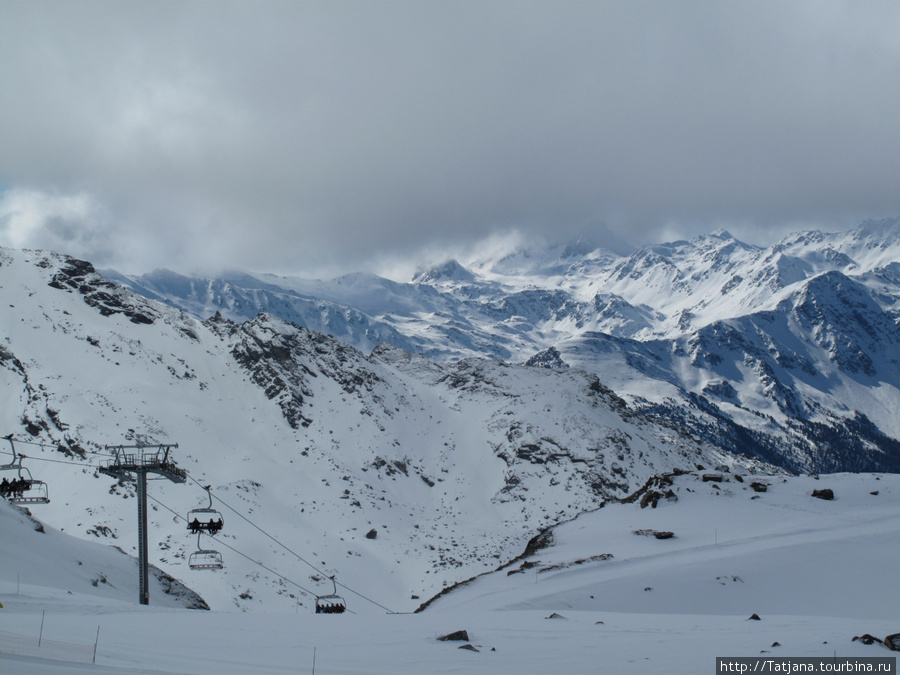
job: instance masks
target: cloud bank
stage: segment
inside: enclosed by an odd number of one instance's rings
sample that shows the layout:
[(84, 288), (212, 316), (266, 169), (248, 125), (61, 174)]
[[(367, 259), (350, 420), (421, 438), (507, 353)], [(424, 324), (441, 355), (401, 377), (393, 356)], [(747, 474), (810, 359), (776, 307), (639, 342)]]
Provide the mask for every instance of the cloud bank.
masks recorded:
[(553, 2), (361, 1), (297, 2), (123, 2), (7, 0), (0, 5), (0, 73), (5, 91), (0, 119), (0, 244), (52, 248), (127, 269), (236, 266), (297, 272), (325, 267), (361, 268), (424, 250), (454, 249), (510, 231), (553, 237), (567, 237), (601, 222), (636, 245), (723, 228), (756, 242), (796, 228), (844, 229), (864, 218), (900, 215), (900, 5), (895, 2)]

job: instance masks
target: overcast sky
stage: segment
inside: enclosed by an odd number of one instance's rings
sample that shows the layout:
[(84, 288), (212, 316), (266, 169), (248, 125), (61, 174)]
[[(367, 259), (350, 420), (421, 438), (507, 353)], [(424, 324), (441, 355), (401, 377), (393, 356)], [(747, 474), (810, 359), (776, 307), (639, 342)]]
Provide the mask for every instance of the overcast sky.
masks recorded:
[(301, 273), (374, 268), (400, 256), (456, 254), (508, 232), (564, 238), (605, 225), (634, 244), (656, 243), (725, 227), (748, 242), (763, 243), (793, 229), (844, 230), (865, 219), (900, 215), (900, 1), (882, 1), (510, 1), (380, 0), (304, 2), (0, 0), (0, 245), (49, 248), (129, 271), (231, 267)]

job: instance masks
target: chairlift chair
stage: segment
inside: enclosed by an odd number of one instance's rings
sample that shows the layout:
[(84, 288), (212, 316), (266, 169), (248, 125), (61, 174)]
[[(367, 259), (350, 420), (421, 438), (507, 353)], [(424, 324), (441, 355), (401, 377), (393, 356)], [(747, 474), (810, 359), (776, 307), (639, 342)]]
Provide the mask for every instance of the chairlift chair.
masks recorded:
[(221, 513), (212, 507), (212, 498), (209, 485), (204, 488), (207, 492), (210, 506), (206, 507), (195, 508), (187, 513), (187, 529), (193, 533), (204, 532), (211, 534), (216, 534), (222, 527), (224, 523), (224, 519)]
[(223, 557), (221, 553), (215, 550), (203, 549), (200, 548), (200, 540), (201, 534), (198, 533), (198, 550), (190, 554), (188, 562), (190, 569), (199, 570), (220, 569), (224, 567)]
[(50, 502), (47, 485), (42, 481), (33, 478), (28, 468), (22, 465), (22, 460), (26, 457), (16, 451), (11, 434), (5, 438), (10, 442), (13, 454), (13, 460), (7, 464), (0, 465), (0, 475), (3, 495), (9, 502), (19, 504), (45, 504)]
[(316, 600), (315, 611), (318, 614), (322, 613), (331, 614), (338, 614), (343, 613), (346, 609), (346, 603), (343, 598), (337, 594), (335, 576), (329, 577), (332, 580), (334, 589), (332, 594), (317, 596)]

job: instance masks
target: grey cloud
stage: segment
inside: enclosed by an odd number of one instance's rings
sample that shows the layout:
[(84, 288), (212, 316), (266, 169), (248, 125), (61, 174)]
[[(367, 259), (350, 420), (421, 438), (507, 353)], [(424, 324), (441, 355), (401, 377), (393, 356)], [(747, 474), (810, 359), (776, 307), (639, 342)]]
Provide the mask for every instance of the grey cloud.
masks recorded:
[(105, 208), (106, 245), (129, 252), (134, 264), (275, 266), (287, 270), (343, 261), (352, 268), (388, 254), (471, 242), (511, 228), (541, 234), (573, 234), (600, 220), (636, 243), (723, 227), (764, 237), (797, 224), (844, 228), (865, 217), (900, 214), (900, 86), (900, 7), (896, 3), (544, 2), (183, 2), (177, 3), (37, 2), (0, 4), (0, 76), (13, 94), (1, 109), (0, 161), (0, 182), (11, 187), (90, 196)]

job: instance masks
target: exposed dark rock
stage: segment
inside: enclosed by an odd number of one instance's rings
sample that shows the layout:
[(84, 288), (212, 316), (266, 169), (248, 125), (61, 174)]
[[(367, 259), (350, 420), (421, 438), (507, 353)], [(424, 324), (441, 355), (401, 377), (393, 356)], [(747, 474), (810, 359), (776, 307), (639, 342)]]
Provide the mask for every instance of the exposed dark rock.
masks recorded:
[(558, 613), (554, 612), (552, 614), (547, 617), (544, 618), (548, 619), (565, 619), (567, 618), (562, 615)]
[(757, 621), (761, 620), (761, 619), (758, 614), (754, 613), (747, 619), (750, 620), (755, 620)]
[(564, 569), (577, 565), (594, 562), (611, 560), (614, 556), (608, 553), (604, 553), (568, 562), (558, 563), (537, 569), (537, 573), (544, 573), (557, 570)]
[(378, 534), (376, 529), (374, 528), (373, 528), (365, 535), (367, 539), (371, 539), (372, 540), (376, 539)]
[(461, 641), (468, 642), (470, 639), (466, 630), (465, 629), (461, 630), (458, 630), (436, 638), (440, 641)]
[(820, 499), (827, 500), (834, 500), (834, 494), (832, 490), (828, 488), (824, 489), (817, 489), (812, 492), (812, 496)]
[(900, 633), (895, 633), (889, 635), (884, 638), (883, 644), (891, 650), (896, 651), (900, 651)]
[(676, 472), (652, 477), (636, 492), (621, 500), (622, 503), (632, 503), (639, 500), (640, 507), (645, 509), (648, 505), (655, 509), (660, 499), (664, 498), (670, 501), (677, 501), (677, 496), (671, 488), (672, 484), (672, 476), (679, 474)]
[(551, 369), (566, 369), (570, 367), (562, 358), (558, 350), (554, 346), (538, 353), (529, 358), (525, 363), (526, 366), (533, 367), (539, 367)]
[(756, 492), (767, 492), (768, 484), (756, 481), (751, 483), (750, 487)]
[(475, 652), (480, 652), (477, 648), (470, 644), (466, 644), (458, 647), (458, 649), (464, 649), (469, 650)]
[(674, 537), (674, 533), (669, 531), (658, 531), (651, 529), (642, 529), (633, 531), (633, 535), (634, 534), (641, 536), (653, 536), (658, 539), (668, 539)]
[(866, 645), (870, 645), (877, 642), (877, 643), (882, 644), (882, 640), (867, 633), (860, 636), (854, 636), (851, 641), (855, 641), (859, 640)]
[(648, 507), (646, 506), (651, 506), (651, 508), (656, 508), (659, 500), (663, 495), (656, 491), (651, 490), (646, 492), (643, 496), (640, 501), (640, 506), (642, 509)]
[(87, 304), (95, 308), (105, 317), (121, 313), (137, 324), (154, 324), (155, 318), (151, 315), (153, 311), (141, 298), (133, 295), (120, 286), (100, 276), (91, 263), (68, 257), (48, 285), (53, 288), (70, 292), (75, 291), (81, 294)]
[(521, 557), (528, 557), (542, 549), (552, 546), (554, 542), (553, 532), (549, 528), (542, 531), (529, 540)]

